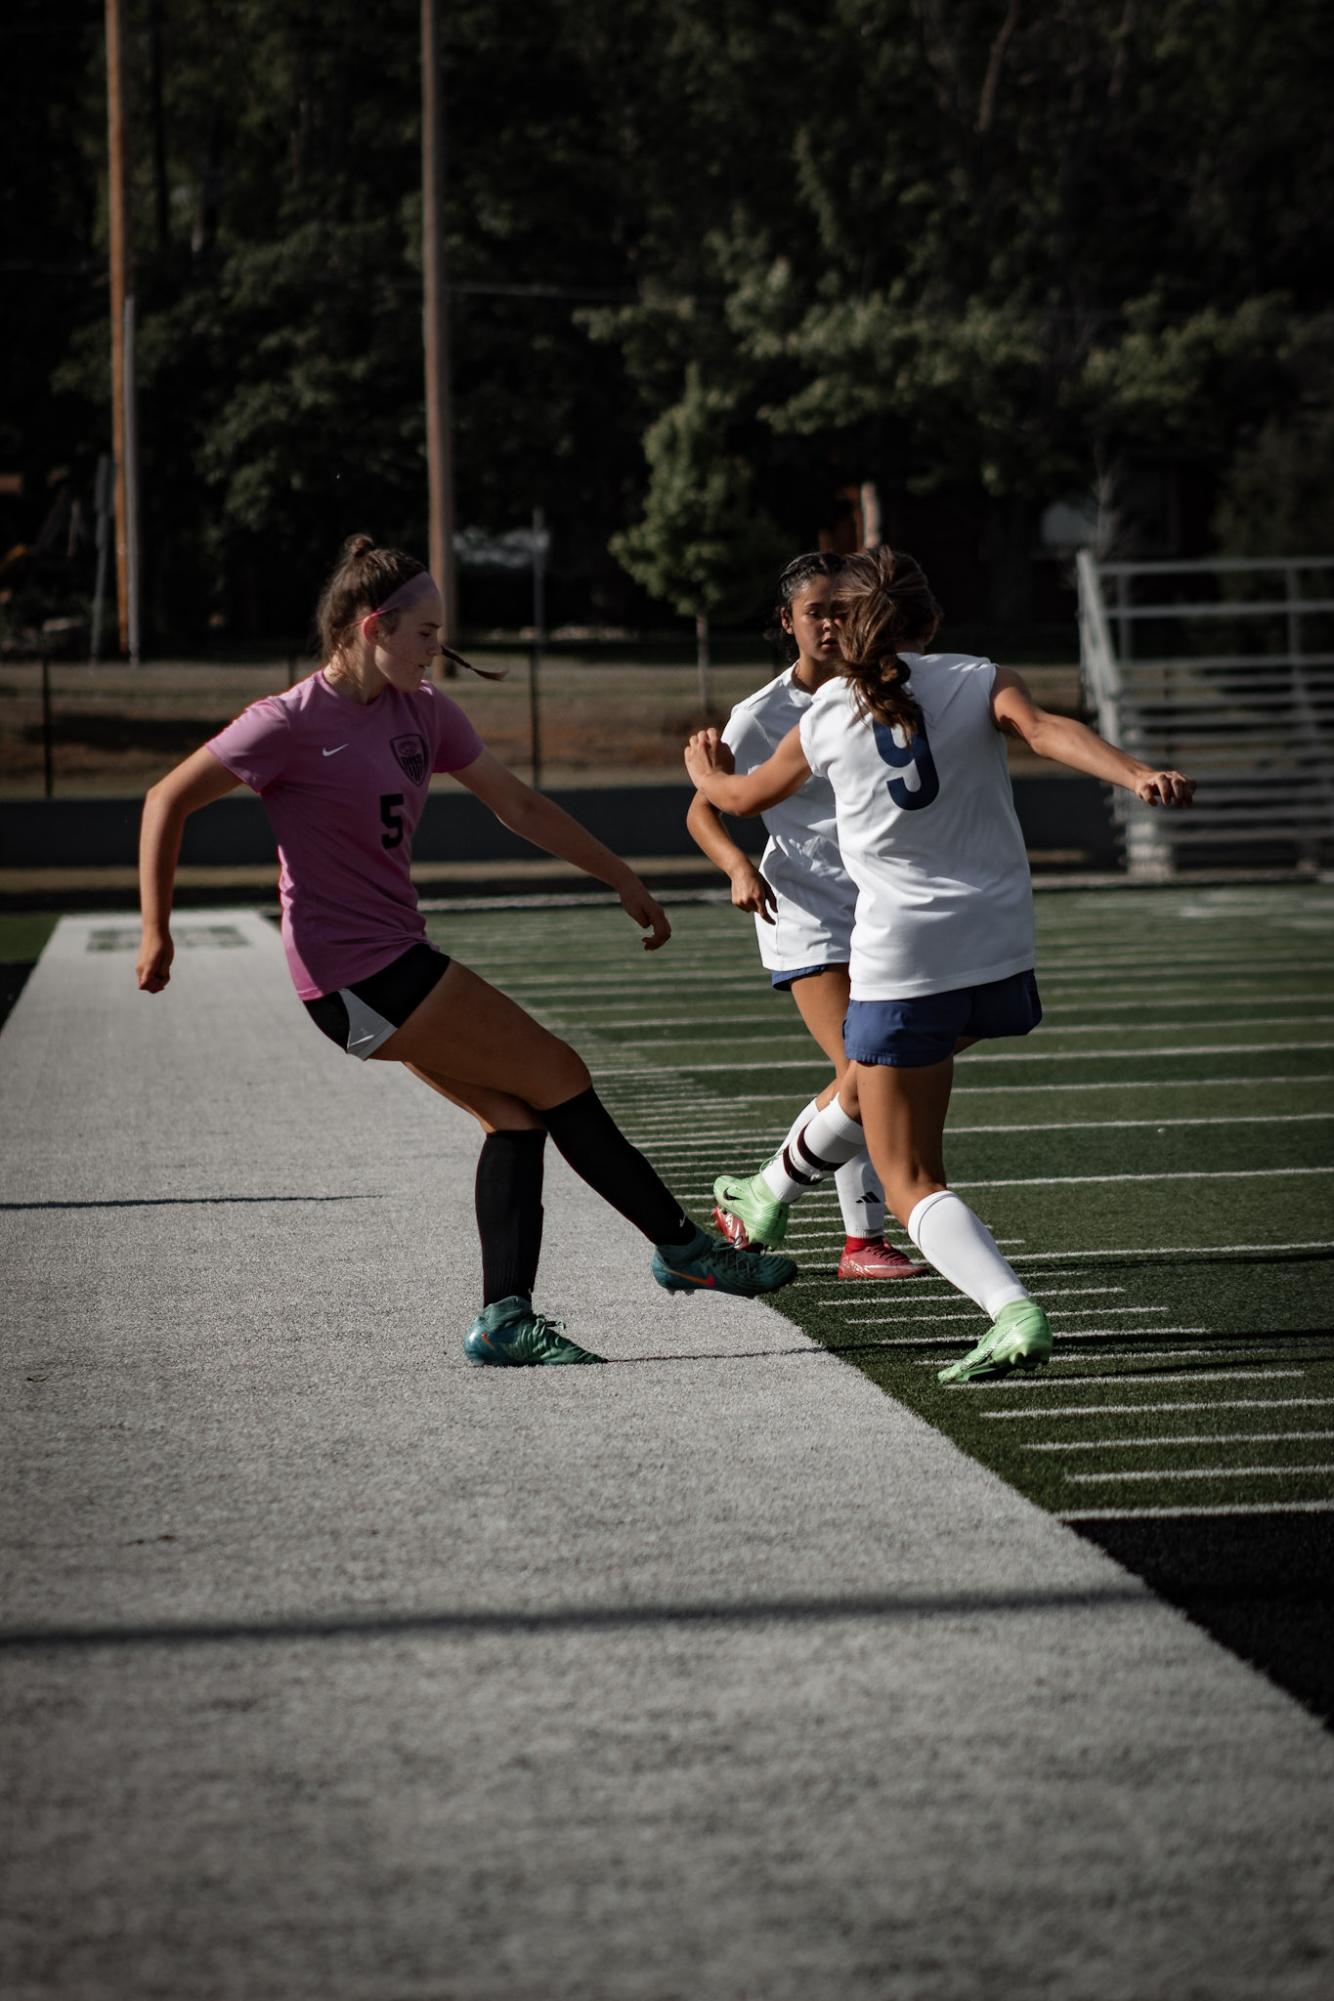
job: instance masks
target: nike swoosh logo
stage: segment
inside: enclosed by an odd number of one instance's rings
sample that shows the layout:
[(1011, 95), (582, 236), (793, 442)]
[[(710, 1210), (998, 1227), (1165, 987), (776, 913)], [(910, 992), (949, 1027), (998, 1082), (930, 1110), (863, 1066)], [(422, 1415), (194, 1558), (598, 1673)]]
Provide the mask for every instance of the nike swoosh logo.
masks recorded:
[(716, 1289), (718, 1280), (711, 1274), (705, 1277), (697, 1277), (693, 1274), (683, 1271), (676, 1271), (675, 1276), (709, 1289)]
[(374, 1035), (369, 1033), (360, 1035), (351, 1039), (348, 1044), (349, 1051), (350, 1050), (374, 1039)]
[(331, 749), (325, 748), (322, 753), (324, 757), (338, 754), (343, 749), (349, 746), (346, 744)]

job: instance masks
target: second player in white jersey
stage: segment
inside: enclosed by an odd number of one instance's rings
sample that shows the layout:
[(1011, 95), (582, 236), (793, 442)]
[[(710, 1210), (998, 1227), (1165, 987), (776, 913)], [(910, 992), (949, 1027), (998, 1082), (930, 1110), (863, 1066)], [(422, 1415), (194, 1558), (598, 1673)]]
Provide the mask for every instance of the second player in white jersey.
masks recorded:
[(902, 653), (920, 716), (913, 731), (859, 714), (855, 689), (842, 677), (823, 688), (797, 726), (812, 784), (836, 790), (838, 840), (844, 865), (857, 887), (856, 923), (850, 959), (851, 998), (867, 1000), (923, 995), (998, 980), (1033, 967), (1035, 952), (1032, 896), (1025, 846), (1012, 795), (1005, 745), (991, 712), (997, 669), (989, 659), (953, 654), (919, 655)]
[[(930, 654), (941, 613), (915, 560), (882, 548), (847, 560), (836, 587), (841, 686), (830, 683), (767, 763), (743, 777), (727, 771), (721, 746), (709, 731), (692, 738), (685, 759), (691, 780), (723, 812), (765, 812), (816, 778), (834, 784), (841, 852), (859, 888), (844, 1043), (850, 1063), (837, 1097), (801, 1133), (801, 1151), (827, 1169), (867, 1142), (890, 1206), (925, 1257), (984, 1312), (992, 1325), (970, 1353), (940, 1372), (944, 1383), (986, 1379), (1046, 1362), (1052, 1347), (1047, 1318), (978, 1218), (945, 1180), (943, 1137), (956, 1053), (982, 1038), (1027, 1034), (1042, 1018), (1033, 969), (1033, 921), (1026, 858), (1004, 768), (1001, 731), (1017, 736), (1035, 752), (1167, 807), (1190, 805), (1194, 781), (1131, 757), (1080, 723), (1036, 708), (1019, 675), (973, 656)], [(776, 1243), (800, 1180), (781, 1157), (727, 1193), (753, 1241)]]
[[(774, 989), (791, 992), (804, 1024), (833, 1067), (832, 1082), (799, 1114), (784, 1142), (784, 1151), (795, 1148), (810, 1116), (829, 1102), (847, 1066), (841, 1030), (849, 999), (848, 971), (857, 893), (838, 849), (834, 788), (827, 781), (815, 779), (762, 814), (768, 840), (758, 869), (732, 838), (714, 806), (697, 793), (686, 821), (698, 845), (730, 879), (734, 906), (753, 913), (760, 956)], [(838, 666), (839, 652), (829, 597), (843, 560), (832, 552), (811, 552), (795, 558), (781, 573), (770, 638), (790, 656), (787, 669), (735, 706), (720, 739), (733, 771), (744, 775), (765, 763), (808, 713)], [(845, 1234), (836, 1274), (843, 1279), (884, 1279), (915, 1276), (923, 1270), (884, 1239), (884, 1193), (864, 1148), (838, 1168), (835, 1183)], [(744, 1224), (720, 1195), (714, 1218), (731, 1242), (748, 1243)]]

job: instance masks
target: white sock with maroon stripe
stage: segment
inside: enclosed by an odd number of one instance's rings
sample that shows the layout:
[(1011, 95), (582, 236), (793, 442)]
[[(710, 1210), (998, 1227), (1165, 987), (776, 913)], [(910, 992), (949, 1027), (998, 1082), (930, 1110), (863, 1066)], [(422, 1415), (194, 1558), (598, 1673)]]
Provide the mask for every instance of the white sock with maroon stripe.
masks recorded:
[(1026, 1287), (1003, 1258), (988, 1228), (951, 1189), (936, 1190), (916, 1204), (906, 1222), (909, 1236), (936, 1271), (977, 1304), (993, 1321), (1003, 1305), (1029, 1296)]
[(835, 1097), (829, 1105), (801, 1123), (762, 1172), (766, 1184), (777, 1200), (790, 1204), (824, 1177), (865, 1150), (865, 1137), (861, 1124), (847, 1115)]

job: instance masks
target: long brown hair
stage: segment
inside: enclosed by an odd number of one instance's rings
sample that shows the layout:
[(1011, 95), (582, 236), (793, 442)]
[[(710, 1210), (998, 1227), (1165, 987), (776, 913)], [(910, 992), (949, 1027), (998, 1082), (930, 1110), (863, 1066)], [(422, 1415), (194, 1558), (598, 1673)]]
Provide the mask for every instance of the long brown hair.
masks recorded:
[[(425, 572), (425, 564), (402, 550), (378, 546), (372, 536), (363, 533), (350, 536), (344, 543), (336, 565), (325, 584), (316, 611), (316, 625), (324, 661), (331, 661), (345, 646), (360, 619), (384, 604), (404, 585)], [(488, 670), (477, 667), (442, 641), (439, 649), (444, 656), (482, 678), (497, 680), (505, 678), (508, 670)]]
[(941, 610), (916, 559), (904, 552), (882, 547), (847, 556), (832, 588), (832, 610), (840, 621), (841, 675), (852, 684), (857, 712), (891, 727), (898, 726), (910, 740), (921, 726), (921, 712), (909, 689), (909, 669), (899, 650), (917, 651), (929, 644), (941, 620)]

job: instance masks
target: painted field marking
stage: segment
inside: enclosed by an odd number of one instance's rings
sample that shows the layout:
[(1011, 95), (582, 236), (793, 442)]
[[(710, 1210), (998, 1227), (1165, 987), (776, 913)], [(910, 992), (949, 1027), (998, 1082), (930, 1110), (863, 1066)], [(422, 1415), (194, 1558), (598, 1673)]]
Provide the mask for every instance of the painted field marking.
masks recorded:
[[(1280, 1114), (1241, 1114), (1148, 1119), (1088, 1120), (1033, 1123), (949, 1124), (948, 1137), (1076, 1132), (1096, 1133), (1108, 1130), (1150, 1130), (1159, 1132), (1175, 1129), (1241, 1125), (1280, 1126), (1293, 1123), (1334, 1123), (1334, 1110)], [(693, 1138), (655, 1142), (656, 1153), (686, 1160), (713, 1150), (720, 1144), (738, 1139), (736, 1125), (694, 1129)]]
[(1279, 1243), (1233, 1243), (1169, 1247), (1107, 1248), (1076, 1249), (1063, 1252), (1026, 1252), (1016, 1255), (1015, 1263), (1044, 1262), (1091, 1258), (1129, 1258), (1213, 1255), (1222, 1255), (1244, 1252), (1334, 1250), (1334, 1240), (1305, 1240)]
[[(1188, 1357), (1208, 1354), (1218, 1360), (1218, 1349), (1162, 1349), (1155, 1343), (1153, 1349), (1120, 1349), (1116, 1355), (1051, 1355), (1045, 1369), (1087, 1369), (1090, 1361), (1125, 1363), (1179, 1363)], [(1140, 1330), (1121, 1327), (1089, 1327), (1082, 1333), (1068, 1333), (1065, 1341), (1105, 1341), (1112, 1335), (1140, 1334)], [(1155, 1327), (1157, 1335), (1209, 1335), (1209, 1327)], [(1229, 1344), (1243, 1350), (1242, 1359), (1249, 1359), (1243, 1341)], [(930, 1362), (917, 1363), (921, 1369), (930, 1369)], [(898, 1343), (907, 1344), (898, 1336)]]
[[(864, 1326), (902, 1324), (906, 1321), (952, 1321), (975, 1320), (983, 1310), (975, 1307), (971, 1312), (939, 1314), (917, 1314), (905, 1301), (905, 1311), (891, 1315), (879, 1315), (867, 1318), (846, 1318), (842, 1324), (849, 1326)], [(1111, 1315), (1151, 1315), (1168, 1313), (1171, 1309), (1165, 1305), (1108, 1307), (1074, 1309), (1068, 1308), (1054, 1308), (1051, 1318), (1096, 1317)], [(1125, 1333), (1136, 1330), (1086, 1330), (1070, 1329), (1071, 1335), (1080, 1334), (1086, 1339), (1093, 1331)], [(1209, 1329), (1191, 1330), (1205, 1333)], [(1153, 1331), (1168, 1332), (1173, 1330), (1162, 1329)]]
[(1093, 1418), (1108, 1414), (1136, 1414), (1168, 1412), (1203, 1412), (1223, 1409), (1334, 1408), (1334, 1397), (1299, 1397), (1180, 1400), (1126, 1404), (1086, 1404), (1030, 1411), (1007, 1411), (981, 1414), (987, 1421), (1047, 1421), (1053, 1418)]
[(1107, 1440), (1088, 1440), (1029, 1443), (1021, 1449), (1034, 1452), (1053, 1452), (1111, 1450), (1133, 1450), (1164, 1446), (1185, 1446), (1323, 1440), (1334, 1438), (1334, 1430), (1309, 1430), (1288, 1432), (1254, 1431), (1226, 1434), (1190, 1434), (1164, 1435)]
[[(931, 1279), (912, 1282), (912, 1297), (902, 1302), (910, 1312), (914, 1303), (920, 1299), (929, 1304), (946, 1299), (958, 1299), (958, 1291), (947, 1281)], [(1045, 1290), (1038, 1296), (1039, 1302), (1060, 1297), (1124, 1294), (1126, 1288), (1119, 1286), (1085, 1286)], [(806, 1302), (815, 1305), (850, 1303), (850, 1293), (854, 1282), (844, 1282), (842, 1291)], [(869, 1281), (867, 1285), (879, 1285), (887, 1292), (889, 1285), (899, 1283), (892, 1280), (883, 1282)], [(927, 1291), (928, 1286), (944, 1286), (945, 1291)]]
[(1161, 1519), (1199, 1519), (1217, 1516), (1271, 1516), (1277, 1514), (1334, 1512), (1334, 1499), (1306, 1501), (1275, 1501), (1271, 1503), (1205, 1504), (1140, 1508), (1134, 1507), (1061, 1510), (1058, 1518), (1067, 1523), (1085, 1521)]
[(1070, 1483), (1087, 1484), (1169, 1479), (1175, 1481), (1186, 1479), (1236, 1479), (1261, 1476), (1290, 1477), (1322, 1476), (1334, 1472), (1334, 1462), (1307, 1466), (1281, 1466), (1261, 1465), (1237, 1468), (1145, 1469), (1125, 1469), (1110, 1473), (1066, 1473), (1063, 1477)]
[[(594, 1032), (660, 1029), (699, 1032), (702, 1023), (697, 1015), (653, 1017), (638, 1014), (628, 1017), (587, 1023)], [(795, 1039), (796, 1031), (786, 1019), (775, 1020), (767, 1010), (748, 1013), (729, 1009), (728, 1026), (771, 1022), (775, 1028), (774, 1040)], [(1041, 1031), (1045, 1040), (1051, 1036), (1086, 1036), (1102, 1034), (1118, 1025), (1102, 1022), (1061, 1025), (1045, 1020)], [(1149, 1019), (1140, 1024), (1146, 1032), (1181, 1030), (1181, 1022)], [(1327, 1014), (1309, 1014), (1304, 1018), (1311, 1027), (1325, 1027), (1334, 1023), (1334, 1016)], [(665, 1043), (672, 1040), (671, 1035), (661, 1038)]]
[[(1151, 1080), (1140, 1078), (1059, 1083), (974, 1083), (956, 1080), (952, 1096), (1037, 1094), (1150, 1090), (1156, 1094), (1171, 1089), (1236, 1088), (1243, 1083), (1249, 1093), (1259, 1086), (1299, 1084), (1305, 1086), (1334, 1083), (1334, 1074), (1313, 1077), (1309, 1072), (1259, 1075)], [(673, 1128), (680, 1122), (674, 1115), (669, 1119), (670, 1108), (679, 1106), (682, 1116), (697, 1108), (697, 1095), (683, 1091), (675, 1095), (665, 1087), (642, 1102)], [(796, 1091), (722, 1100), (725, 1104), (759, 1102), (763, 1099), (792, 1104)], [(633, 1116), (636, 1102), (627, 1092), (617, 1100), (625, 1118)], [(751, 1065), (747, 1068), (795, 1068), (807, 1066), (785, 1063), (778, 1065)], [(643, 1079), (643, 1069), (616, 1073)], [(599, 1080), (610, 1073), (599, 1069)], [(812, 1068), (820, 1060), (812, 1055)]]
[[(1245, 1380), (1269, 1381), (1305, 1378), (1306, 1368), (1264, 1368), (1252, 1370), (1217, 1369), (1193, 1372), (1191, 1379), (1192, 1385), (1205, 1381), (1233, 1383)], [(1029, 1375), (949, 1386), (953, 1390), (1000, 1392), (1019, 1389), (1031, 1391), (1053, 1388), (1069, 1391), (1072, 1385), (1069, 1379), (1061, 1381)], [(1117, 1387), (1139, 1382), (1161, 1385), (1161, 1374), (1118, 1373), (1107, 1375), (1092, 1375), (1076, 1379), (1081, 1386), (1111, 1385)]]
[[(955, 1180), (949, 1185), (956, 1191), (1026, 1186), (1035, 1187), (1121, 1183), (1140, 1183), (1187, 1179), (1193, 1180), (1216, 1179), (1259, 1180), (1300, 1176), (1321, 1176), (1334, 1174), (1334, 1165), (1240, 1169), (1236, 1170), (1173, 1170), (1063, 1176), (1041, 1176)], [(689, 1185), (679, 1192), (690, 1195), (712, 1194), (712, 1183)]]
[[(1270, 1054), (1296, 1051), (1319, 1052), (1334, 1049), (1334, 1041), (1285, 1041), (1257, 1043), (1171, 1045), (1074, 1052), (1050, 1051), (988, 1052), (976, 1048), (967, 1052), (969, 1066), (981, 1063), (1032, 1063), (1076, 1060), (1080, 1062), (1212, 1056), (1230, 1054)], [(692, 1074), (735, 1074), (757, 1070), (812, 1068), (821, 1063), (817, 1051), (798, 1059), (765, 1059), (740, 1063), (678, 1061), (674, 1067)], [(599, 1072), (604, 1076), (642, 1077), (642, 1065), (608, 1067)], [(1135, 1083), (1144, 1086), (1153, 1080), (1138, 1078)]]

